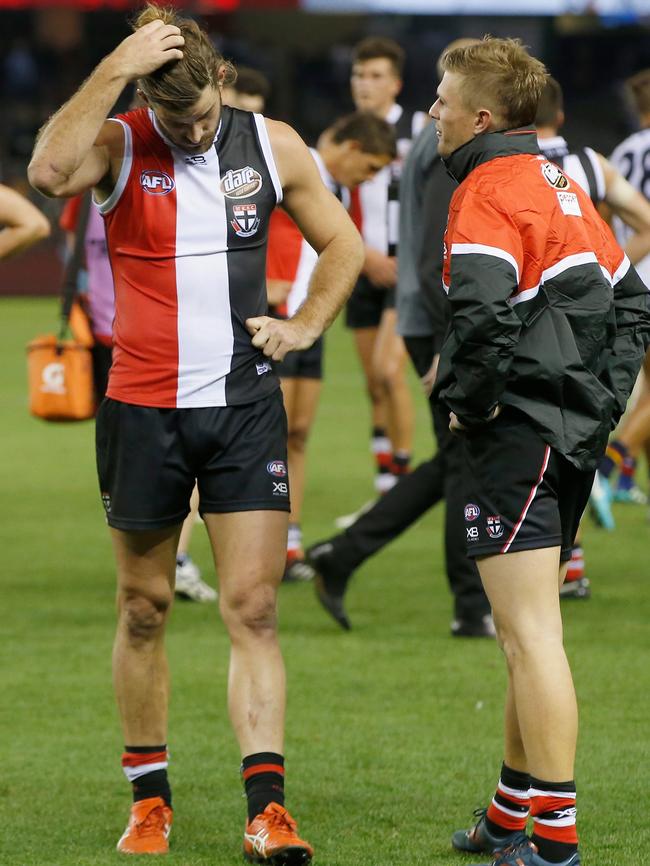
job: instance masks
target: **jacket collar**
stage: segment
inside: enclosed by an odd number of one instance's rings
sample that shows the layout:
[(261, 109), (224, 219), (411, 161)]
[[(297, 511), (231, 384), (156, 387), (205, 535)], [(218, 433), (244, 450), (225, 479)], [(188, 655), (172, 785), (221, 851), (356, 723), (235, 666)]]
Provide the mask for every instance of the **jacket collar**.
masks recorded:
[(522, 127), (522, 128), (480, 134), (464, 144), (443, 160), (449, 174), (460, 184), (474, 168), (495, 158), (520, 154), (540, 154), (535, 128)]

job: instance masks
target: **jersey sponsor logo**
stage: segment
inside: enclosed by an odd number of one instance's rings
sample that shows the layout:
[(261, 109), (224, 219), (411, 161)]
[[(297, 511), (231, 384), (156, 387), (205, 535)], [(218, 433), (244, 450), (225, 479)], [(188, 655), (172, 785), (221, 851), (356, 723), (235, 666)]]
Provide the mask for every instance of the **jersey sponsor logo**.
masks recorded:
[(550, 162), (547, 161), (542, 164), (541, 169), (542, 175), (549, 185), (558, 190), (564, 190), (570, 187), (570, 183), (567, 177), (558, 166)]
[(582, 216), (580, 207), (578, 197), (575, 193), (563, 192), (558, 192), (556, 193), (561, 209), (565, 215)]
[(465, 521), (470, 522), (476, 520), (480, 514), (480, 509), (476, 504), (468, 503), (465, 507), (464, 511)]
[(247, 166), (240, 169), (228, 171), (221, 180), (220, 189), (226, 197), (240, 199), (249, 197), (253, 195), (261, 189), (263, 182), (260, 173), (251, 167)]
[(40, 388), (41, 392), (62, 395), (66, 393), (65, 380), (65, 369), (63, 364), (59, 362), (54, 362), (45, 366), (41, 373), (41, 384)]
[(258, 376), (265, 374), (272, 371), (272, 367), (269, 361), (265, 361), (261, 362), (256, 362), (256, 368)]
[(273, 495), (277, 495), (286, 496), (288, 495), (288, 486), (286, 482), (277, 482), (273, 481)]
[(486, 517), (486, 529), (490, 538), (495, 539), (499, 539), (504, 533), (504, 529), (500, 515), (495, 515)]
[(267, 472), (272, 475), (276, 477), (286, 477), (287, 471), (284, 461), (278, 460), (271, 460), (267, 465)]
[(165, 172), (158, 170), (143, 170), (140, 176), (140, 183), (142, 188), (146, 193), (154, 195), (167, 195), (175, 188), (175, 181)]
[(260, 224), (260, 220), (257, 216), (257, 205), (253, 203), (237, 204), (233, 205), (233, 218), (230, 223), (238, 237), (250, 237), (256, 233)]
[(189, 165), (207, 165), (207, 159), (202, 155), (197, 155), (193, 156), (188, 156), (184, 157), (184, 162)]
[(473, 526), (469, 527), (466, 527), (467, 539), (469, 541), (478, 541), (479, 537), (479, 530), (477, 526)]

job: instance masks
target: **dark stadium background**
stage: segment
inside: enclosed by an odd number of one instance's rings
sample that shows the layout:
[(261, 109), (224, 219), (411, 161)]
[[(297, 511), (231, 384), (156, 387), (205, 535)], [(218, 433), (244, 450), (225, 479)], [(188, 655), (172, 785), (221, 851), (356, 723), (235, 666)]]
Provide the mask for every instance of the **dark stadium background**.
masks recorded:
[[(226, 57), (263, 70), (273, 85), (266, 114), (294, 124), (310, 145), (333, 118), (351, 109), (348, 82), (351, 46), (368, 34), (390, 35), (405, 47), (408, 57), (401, 103), (411, 108), (428, 109), (436, 87), (435, 61), (442, 48), (455, 37), (491, 35), (520, 37), (547, 65), (565, 89), (567, 121), (564, 133), (572, 145), (590, 145), (607, 155), (635, 126), (623, 96), (622, 83), (629, 74), (650, 65), (650, 0), (595, 0), (591, 3), (565, 0), (565, 8), (609, 9), (610, 15), (588, 14), (554, 16), (361, 14), (353, 11), (333, 14), (312, 13), (299, 9), (300, 0), (204, 0), (175, 4), (201, 19)], [(43, 121), (67, 99), (103, 56), (128, 34), (128, 17), (139, 4), (123, 0), (72, 0), (65, 4), (43, 0), (0, 0), (0, 53), (3, 120), (0, 126), (0, 181), (27, 192), (55, 223), (62, 203), (45, 201), (29, 190), (24, 172), (36, 133)], [(0, 271), (0, 295), (56, 293), (60, 239), (56, 230), (51, 240), (34, 248), (27, 257), (4, 263)], [(371, 0), (303, 0), (303, 5), (316, 4), (322, 8), (351, 9), (373, 5)], [(484, 0), (479, 7), (494, 10), (513, 7), (512, 0)], [(447, 8), (446, 0), (431, 0), (427, 8)], [(411, 3), (393, 0), (395, 10), (408, 8)], [(522, 10), (538, 6), (537, 2), (521, 2)]]

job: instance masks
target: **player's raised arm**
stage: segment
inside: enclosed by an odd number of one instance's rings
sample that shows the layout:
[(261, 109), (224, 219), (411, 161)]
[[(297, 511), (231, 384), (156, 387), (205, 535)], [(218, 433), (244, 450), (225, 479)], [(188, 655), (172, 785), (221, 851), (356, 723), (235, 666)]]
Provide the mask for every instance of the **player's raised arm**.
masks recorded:
[(295, 315), (289, 320), (283, 321), (261, 317), (248, 320), (247, 325), (253, 337), (253, 344), (275, 360), (281, 360), (288, 351), (308, 348), (332, 322), (348, 297), (363, 264), (364, 252), (362, 240), (343, 206), (323, 183), (313, 159), (306, 146), (294, 130), (282, 123), (266, 120), (269, 134), (284, 193), (283, 205), (300, 229), (307, 241), (320, 255), (310, 281), (308, 297)]
[(154, 71), (169, 61), (182, 58), (183, 38), (178, 27), (166, 24), (157, 19), (142, 27), (121, 42), (115, 50), (104, 59), (72, 98), (48, 121), (39, 134), (28, 170), (29, 182), (43, 194), (56, 197), (68, 197), (95, 186), (100, 186), (103, 179), (113, 177), (119, 172), (122, 144), (122, 131), (117, 124), (106, 122), (107, 115), (127, 84)]

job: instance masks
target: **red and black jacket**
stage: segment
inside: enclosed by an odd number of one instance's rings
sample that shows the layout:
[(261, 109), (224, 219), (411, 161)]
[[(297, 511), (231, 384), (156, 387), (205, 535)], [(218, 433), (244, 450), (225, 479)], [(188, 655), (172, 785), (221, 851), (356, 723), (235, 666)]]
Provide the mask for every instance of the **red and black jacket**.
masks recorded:
[(602, 452), (613, 425), (623, 412), (650, 339), (650, 295), (582, 188), (539, 152), (535, 129), (517, 129), (480, 135), (458, 149), (445, 161), (450, 172), (461, 184), (452, 198), (445, 238), (443, 279), (452, 309), (452, 323), (442, 351), (435, 392), (468, 428), (484, 423), (497, 404), (514, 406), (527, 415), (544, 440), (581, 469), (593, 468)]

